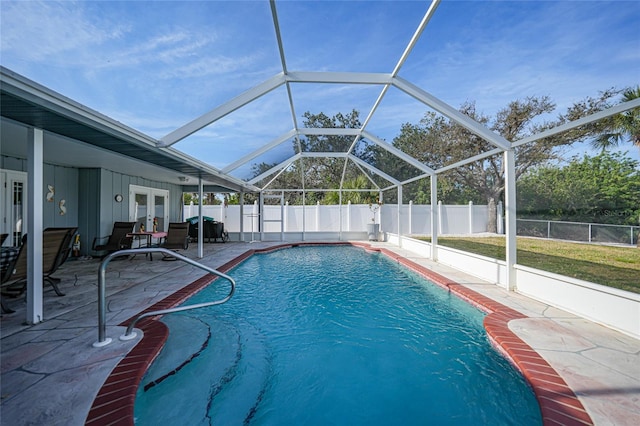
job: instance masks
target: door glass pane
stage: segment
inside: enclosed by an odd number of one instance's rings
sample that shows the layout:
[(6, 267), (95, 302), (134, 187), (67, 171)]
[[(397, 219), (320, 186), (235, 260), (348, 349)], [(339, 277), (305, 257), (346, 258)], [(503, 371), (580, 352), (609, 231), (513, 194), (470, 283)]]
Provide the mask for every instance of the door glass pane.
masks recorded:
[(24, 183), (13, 181), (12, 184), (12, 199), (11, 203), (12, 209), (11, 215), (12, 223), (13, 246), (18, 246), (21, 244), (23, 232), (24, 210), (23, 200), (24, 194)]
[(141, 226), (143, 226), (145, 231), (147, 230), (147, 226), (148, 198), (146, 194), (135, 193), (135, 207), (134, 216), (136, 219), (136, 230), (142, 230)]
[(165, 197), (156, 195), (154, 198), (154, 206), (155, 210), (154, 215), (155, 221), (157, 224), (157, 231), (165, 231), (165, 225), (164, 221), (165, 213)]

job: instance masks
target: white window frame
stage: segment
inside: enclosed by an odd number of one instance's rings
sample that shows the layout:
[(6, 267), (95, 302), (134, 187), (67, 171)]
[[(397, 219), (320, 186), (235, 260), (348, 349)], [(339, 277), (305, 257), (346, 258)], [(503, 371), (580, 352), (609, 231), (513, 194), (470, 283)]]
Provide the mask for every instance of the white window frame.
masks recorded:
[(25, 172), (0, 169), (0, 200), (2, 207), (0, 213), (2, 217), (0, 224), (0, 233), (7, 233), (9, 236), (3, 245), (8, 246), (16, 246), (20, 244), (20, 241), (13, 241), (13, 228), (16, 222), (11, 202), (13, 182), (19, 182), (23, 184), (23, 216), (21, 226), (23, 236), (26, 232), (27, 226), (28, 191), (27, 180), (29, 175)]

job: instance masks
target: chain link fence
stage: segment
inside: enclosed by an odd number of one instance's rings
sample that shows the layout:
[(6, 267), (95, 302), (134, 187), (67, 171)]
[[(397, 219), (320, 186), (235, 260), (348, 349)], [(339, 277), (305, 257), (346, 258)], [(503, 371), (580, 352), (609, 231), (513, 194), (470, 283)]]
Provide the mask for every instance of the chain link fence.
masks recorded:
[(625, 244), (637, 245), (640, 231), (640, 226), (616, 225), (575, 222), (523, 219), (517, 219), (517, 235), (554, 239), (600, 243)]

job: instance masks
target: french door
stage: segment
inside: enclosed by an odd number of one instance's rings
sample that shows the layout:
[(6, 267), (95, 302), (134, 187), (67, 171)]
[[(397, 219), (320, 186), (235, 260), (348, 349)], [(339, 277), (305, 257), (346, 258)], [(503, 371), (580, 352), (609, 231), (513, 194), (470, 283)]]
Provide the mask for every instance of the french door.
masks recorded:
[(9, 235), (3, 245), (6, 246), (18, 246), (27, 227), (26, 219), (27, 207), (27, 173), (23, 172), (4, 170), (0, 170), (0, 201), (2, 206), (0, 213), (2, 217), (0, 224), (0, 233)]
[(129, 221), (136, 221), (135, 230), (139, 231), (142, 225), (146, 231), (152, 231), (155, 222), (157, 231), (166, 231), (168, 226), (169, 218), (169, 191), (165, 190), (133, 185), (129, 185)]

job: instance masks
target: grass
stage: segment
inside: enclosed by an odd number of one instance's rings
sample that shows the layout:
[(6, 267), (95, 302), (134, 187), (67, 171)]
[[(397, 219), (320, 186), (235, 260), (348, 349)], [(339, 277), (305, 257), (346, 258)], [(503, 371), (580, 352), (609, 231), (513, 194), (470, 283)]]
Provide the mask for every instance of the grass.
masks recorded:
[[(620, 289), (640, 294), (640, 248), (609, 246), (576, 243), (560, 241), (517, 237), (517, 263), (526, 266)], [(437, 244), (505, 261), (505, 237), (439, 237)], [(430, 241), (429, 237), (421, 238), (421, 240)]]

